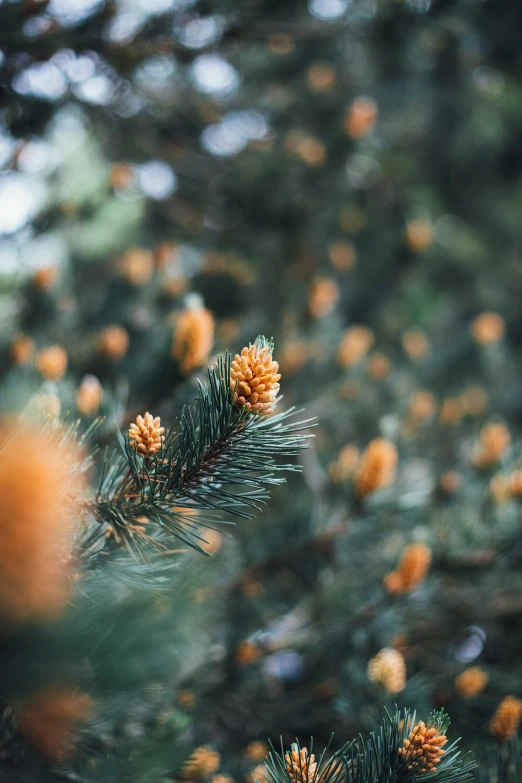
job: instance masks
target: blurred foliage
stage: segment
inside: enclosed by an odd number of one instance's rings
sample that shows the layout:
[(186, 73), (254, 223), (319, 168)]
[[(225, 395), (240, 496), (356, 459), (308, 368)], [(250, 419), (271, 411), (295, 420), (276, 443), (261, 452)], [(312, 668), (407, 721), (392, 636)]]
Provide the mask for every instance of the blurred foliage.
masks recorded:
[[(414, 708), (421, 717), (443, 706), (452, 718), (452, 731), (478, 758), (477, 781), (519, 781), (521, 761), (515, 739), (495, 743), (487, 727), (505, 696), (521, 697), (519, 652), (522, 641), (520, 502), (522, 495), (521, 261), (522, 5), (518, 0), (346, 0), (210, 2), (202, 0), (4, 0), (0, 2), (0, 356), (2, 408), (55, 406), (87, 427), (97, 414), (106, 417), (96, 434), (102, 448), (145, 409), (171, 423), (182, 405), (198, 397), (197, 377), (214, 350), (238, 351), (261, 333), (274, 336), (285, 409), (306, 404), (306, 416), (318, 416), (315, 447), (303, 455), (304, 475), (275, 490), (264, 514), (218, 542), (210, 565), (190, 553), (165, 577), (169, 599), (153, 597), (108, 576), (86, 587), (71, 643), (85, 687), (109, 707), (110, 716), (92, 722), (69, 771), (51, 772), (16, 734), (3, 736), (0, 754), (9, 781), (70, 775), (69, 779), (147, 781), (183, 778), (182, 765), (197, 744), (220, 751), (221, 767), (196, 773), (205, 781), (223, 775), (245, 782), (265, 755), (250, 744), (282, 735), (286, 747), (313, 734), (320, 747), (380, 729), (384, 709)], [(356, 491), (362, 453), (374, 438), (384, 438), (398, 449), (396, 476), (364, 497)], [(406, 665), (405, 688), (391, 693), (368, 677), (368, 665), (382, 649), (398, 650)], [(389, 590), (408, 545), (429, 547), (432, 565), (409, 589)], [(485, 671), (488, 682), (474, 696), (460, 691), (455, 678), (472, 665)], [(10, 679), (18, 669), (26, 691), (47, 678), (41, 664), (36, 682), (21, 663), (0, 673)], [(62, 373), (40, 353), (56, 343), (66, 350), (67, 370)], [(95, 618), (104, 591), (115, 599)], [(54, 648), (43, 631), (42, 654)]]

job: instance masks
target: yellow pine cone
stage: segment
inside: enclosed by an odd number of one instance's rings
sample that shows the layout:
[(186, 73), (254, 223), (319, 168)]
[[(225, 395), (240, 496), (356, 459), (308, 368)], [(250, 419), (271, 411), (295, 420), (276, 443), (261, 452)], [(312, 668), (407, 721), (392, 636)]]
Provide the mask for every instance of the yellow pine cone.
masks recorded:
[(129, 344), (129, 336), (127, 332), (122, 326), (116, 325), (112, 325), (103, 329), (98, 336), (98, 348), (101, 354), (106, 358), (110, 360), (116, 360), (122, 358), (127, 352)]
[(173, 357), (178, 363), (183, 374), (187, 375), (207, 362), (213, 347), (215, 326), (213, 317), (210, 311), (202, 307), (194, 307), (181, 312), (177, 317), (174, 338), (171, 352)]
[(164, 440), (163, 434), (165, 430), (160, 424), (160, 417), (153, 418), (149, 412), (146, 412), (144, 416), (138, 415), (135, 422), (131, 423), (128, 434), (130, 445), (143, 456), (152, 456), (161, 450)]
[(264, 783), (267, 779), (266, 772), (266, 768), (264, 764), (259, 764), (245, 776), (246, 783), (255, 783), (256, 780), (260, 781), (260, 783)]
[(76, 406), (79, 412), (84, 415), (93, 415), (98, 411), (101, 403), (102, 395), (102, 388), (98, 379), (93, 375), (86, 375), (81, 382), (76, 395)]
[(392, 648), (383, 648), (376, 656), (369, 661), (368, 668), (368, 677), (371, 682), (382, 687), (389, 693), (398, 693), (404, 689), (406, 682), (406, 667), (404, 658), (400, 652)]
[(510, 482), (510, 492), (511, 496), (518, 499), (522, 498), (522, 470), (515, 470), (511, 475), (509, 480)]
[(361, 138), (369, 134), (375, 124), (378, 113), (378, 106), (376, 101), (372, 97), (363, 95), (355, 98), (347, 109), (344, 119), (344, 129), (347, 135), (356, 139)]
[(29, 361), (34, 351), (34, 341), (27, 335), (23, 334), (19, 334), (12, 341), (10, 349), (10, 358), (12, 363), (16, 365), (24, 365)]
[(488, 675), (484, 670), (479, 667), (470, 667), (455, 678), (455, 686), (457, 691), (462, 698), (467, 699), (474, 697), (483, 691), (487, 684), (489, 679)]
[(308, 304), (310, 313), (314, 318), (322, 318), (329, 314), (334, 308), (339, 298), (339, 289), (335, 281), (329, 278), (319, 277), (314, 280), (310, 287)]
[(0, 453), (0, 617), (4, 625), (28, 621), (40, 621), (55, 617), (63, 607), (70, 593), (72, 582), (72, 568), (73, 538), (72, 520), (76, 519), (78, 499), (83, 489), (83, 475), (74, 467), (81, 457), (78, 449), (72, 443), (66, 450), (53, 433), (43, 433), (35, 429), (19, 429), (14, 432), (2, 427), (0, 435), (2, 446)]
[(442, 748), (447, 743), (447, 739), (445, 735), (441, 735), (438, 729), (434, 726), (428, 726), (421, 720), (418, 725), (414, 726), (407, 739), (404, 740), (404, 747), (399, 750), (399, 755), (407, 762), (409, 770), (416, 770), (419, 772), (436, 771), (436, 766), (440, 761), (445, 752)]
[(499, 705), (495, 714), (491, 720), (489, 726), (489, 730), (493, 737), (499, 741), (508, 741), (517, 733), (522, 716), (522, 700), (512, 696), (506, 696)]
[(53, 345), (38, 352), (36, 356), (36, 366), (41, 375), (48, 380), (57, 381), (61, 379), (67, 368), (68, 358), (65, 349), (59, 345)]
[(285, 759), (289, 776), (293, 783), (312, 783), (316, 774), (317, 766), (314, 754), (309, 755), (308, 750), (305, 746), (298, 753), (297, 746), (293, 746), (291, 751), (285, 754)]
[(253, 345), (243, 348), (241, 354), (236, 354), (231, 366), (230, 383), (234, 405), (245, 408), (264, 415), (272, 413), (272, 407), (276, 400), (280, 386), (278, 382), (281, 377), (278, 373), (279, 366), (272, 358), (273, 346), (263, 337), (258, 337)]
[(365, 497), (370, 494), (393, 483), (395, 471), (398, 459), (397, 451), (394, 445), (382, 438), (376, 438), (369, 443), (362, 456), (354, 478), (355, 491), (359, 497)]
[(196, 748), (190, 757), (185, 763), (181, 774), (183, 779), (190, 780), (198, 780), (211, 775), (218, 770), (220, 763), (220, 754), (206, 746)]
[(266, 742), (258, 741), (253, 741), (247, 745), (244, 751), (244, 756), (249, 760), (255, 762), (260, 762), (268, 755), (269, 751), (269, 747)]
[(338, 346), (337, 355), (338, 364), (342, 367), (350, 367), (358, 364), (361, 360), (368, 352), (372, 346), (374, 341), (374, 336), (371, 330), (358, 324), (347, 329), (344, 333)]
[(71, 687), (53, 687), (33, 694), (16, 712), (17, 721), (22, 731), (41, 752), (52, 761), (62, 761), (73, 753), (73, 737), (82, 723), (87, 719), (92, 703), (91, 697)]
[(416, 588), (425, 578), (430, 566), (431, 560), (431, 551), (425, 544), (411, 544), (405, 548), (401, 561), (397, 569), (388, 575), (384, 581), (386, 587), (389, 593), (394, 594), (405, 592), (409, 592)]
[(479, 345), (490, 345), (498, 342), (503, 338), (505, 330), (505, 323), (503, 318), (495, 312), (484, 312), (475, 318), (471, 325), (470, 330), (473, 337)]
[(415, 361), (419, 361), (425, 358), (429, 354), (430, 348), (430, 344), (426, 335), (425, 332), (419, 329), (411, 329), (404, 332), (401, 339), (403, 347), (409, 358)]
[(473, 458), (473, 464), (480, 469), (486, 469), (499, 462), (504, 454), (509, 448), (511, 441), (510, 433), (506, 426), (500, 423), (491, 423), (484, 426), (481, 431), (478, 445)]

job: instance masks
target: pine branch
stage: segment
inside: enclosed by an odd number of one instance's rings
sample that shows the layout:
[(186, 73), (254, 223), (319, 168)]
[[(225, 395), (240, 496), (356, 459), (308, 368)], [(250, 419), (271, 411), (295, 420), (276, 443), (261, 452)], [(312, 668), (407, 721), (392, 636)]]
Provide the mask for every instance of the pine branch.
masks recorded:
[[(269, 416), (261, 415), (246, 407), (234, 405), (234, 391), (231, 387), (231, 356), (225, 355), (208, 371), (208, 384), (199, 383), (200, 394), (195, 405), (183, 408), (178, 425), (168, 432), (160, 449), (153, 455), (141, 456), (126, 436), (119, 432), (120, 455), (106, 455), (93, 512), (96, 520), (109, 527), (117, 544), (123, 544), (131, 553), (146, 561), (152, 548), (164, 553), (170, 551), (173, 537), (188, 546), (203, 552), (204, 536), (200, 532), (201, 527), (212, 527), (225, 514), (247, 519), (260, 509), (267, 497), (267, 488), (284, 482), (281, 472), (301, 470), (293, 463), (277, 464), (276, 457), (294, 457), (306, 444), (310, 421), (292, 422), (295, 409)], [(86, 547), (89, 552), (95, 552), (101, 535), (99, 529)]]
[[(272, 750), (265, 762), (268, 783), (418, 783), (427, 779), (443, 783), (463, 783), (473, 778), (471, 772), (475, 767), (474, 762), (461, 756), (458, 747), (458, 739), (445, 749), (445, 733), (449, 725), (449, 719), (442, 711), (431, 714), (425, 726), (420, 721), (417, 726), (415, 712), (406, 709), (402, 714), (398, 710), (392, 717), (387, 713), (381, 729), (366, 740), (362, 738), (347, 744), (326, 760), (326, 754), (329, 744), (316, 763), (312, 752), (314, 740), (310, 739), (310, 750), (302, 748), (297, 741), (286, 754), (282, 745), (280, 754)], [(433, 733), (439, 741), (433, 746), (440, 749), (439, 763), (430, 768), (429, 744), (425, 742), (424, 729), (435, 729)], [(414, 742), (417, 736), (422, 742)]]

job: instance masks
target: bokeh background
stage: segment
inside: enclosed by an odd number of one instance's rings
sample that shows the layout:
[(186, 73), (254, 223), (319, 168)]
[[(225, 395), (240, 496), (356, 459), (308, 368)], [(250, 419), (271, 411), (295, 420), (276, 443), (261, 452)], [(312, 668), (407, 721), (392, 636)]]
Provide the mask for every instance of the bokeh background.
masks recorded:
[[(236, 352), (260, 333), (273, 337), (281, 371), (282, 407), (296, 405), (317, 418), (314, 445), (303, 456), (303, 473), (275, 492), (262, 516), (210, 541), (214, 557), (194, 600), (204, 614), (185, 618), (184, 632), (197, 652), (174, 666), (169, 686), (120, 727), (121, 736), (155, 750), (159, 735), (186, 748), (209, 745), (221, 755), (221, 775), (250, 780), (268, 739), (315, 736), (320, 745), (334, 732), (340, 741), (376, 727), (385, 707), (446, 708), (468, 748), (493, 743), (489, 721), (505, 696), (522, 697), (520, 651), (522, 641), (521, 448), (522, 155), (521, 3), (516, 0), (218, 0), (0, 0), (0, 320), (3, 405), (36, 404), (53, 415), (107, 418), (98, 435), (103, 446), (138, 413), (148, 410), (171, 422), (182, 404), (195, 398), (203, 367), (220, 350)], [(361, 492), (362, 453), (378, 437), (376, 462)], [(218, 774), (214, 756), (194, 775), (206, 780)], [(385, 660), (367, 668), (383, 648)]]

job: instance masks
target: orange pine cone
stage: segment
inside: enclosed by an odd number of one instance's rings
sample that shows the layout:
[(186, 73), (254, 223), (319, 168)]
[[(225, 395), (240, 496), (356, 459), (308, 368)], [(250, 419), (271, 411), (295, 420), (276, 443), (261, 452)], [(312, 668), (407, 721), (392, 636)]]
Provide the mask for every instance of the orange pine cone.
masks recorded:
[(446, 736), (440, 734), (439, 730), (434, 726), (428, 726), (421, 720), (418, 725), (414, 726), (407, 739), (404, 740), (404, 747), (399, 750), (399, 755), (408, 763), (408, 770), (415, 770), (419, 772), (436, 771), (436, 765), (440, 762), (445, 751), (441, 748), (448, 742)]
[(38, 352), (36, 359), (36, 366), (39, 372), (48, 380), (57, 381), (61, 379), (67, 368), (68, 360), (67, 353), (63, 347), (59, 345), (53, 345)]
[(22, 731), (43, 754), (53, 761), (60, 761), (71, 755), (73, 751), (73, 739), (80, 725), (87, 719), (92, 703), (91, 697), (71, 687), (54, 687), (33, 694), (21, 707), (16, 714), (17, 719)]
[(293, 746), (291, 751), (285, 754), (285, 759), (289, 776), (293, 783), (312, 783), (316, 774), (317, 766), (314, 754), (309, 755), (308, 750), (305, 746), (298, 753), (297, 746)]
[(404, 658), (398, 650), (386, 647), (381, 650), (376, 656), (369, 661), (368, 668), (368, 677), (372, 683), (380, 686), (389, 693), (398, 693), (404, 689), (406, 682), (406, 667)]
[(382, 438), (376, 438), (369, 443), (363, 454), (354, 479), (356, 493), (360, 497), (365, 497), (379, 489), (390, 485), (393, 481), (398, 458), (397, 451), (394, 445)]
[(489, 726), (490, 733), (499, 741), (504, 742), (509, 740), (517, 733), (522, 717), (522, 700), (512, 696), (506, 696), (499, 705), (495, 714), (491, 720)]
[(460, 674), (455, 680), (455, 687), (462, 698), (467, 699), (471, 698), (479, 694), (487, 685), (489, 678), (487, 673), (479, 667), (470, 667)]
[(405, 548), (402, 558), (397, 570), (388, 575), (385, 579), (385, 585), (389, 593), (394, 594), (404, 592), (409, 592), (416, 588), (425, 578), (431, 562), (431, 551), (425, 544), (411, 544)]
[(210, 311), (202, 307), (192, 307), (178, 314), (172, 348), (172, 356), (179, 364), (182, 372), (187, 375), (208, 361), (214, 342), (214, 320)]
[(72, 572), (73, 528), (78, 503), (77, 498), (83, 489), (83, 476), (74, 466), (79, 460), (79, 451), (72, 445), (58, 448), (57, 435), (25, 429), (10, 432), (2, 427), (1, 439), (3, 444), (0, 454), (0, 616), (4, 622), (39, 621), (54, 617), (64, 605), (70, 593)]
[(279, 381), (281, 376), (278, 372), (278, 363), (272, 360), (273, 345), (263, 337), (258, 337), (253, 345), (243, 348), (241, 354), (236, 354), (231, 366), (230, 383), (234, 405), (265, 415), (270, 414), (280, 388)]
[(144, 416), (138, 415), (135, 422), (131, 423), (128, 434), (130, 445), (143, 456), (152, 456), (161, 450), (164, 440), (163, 432), (166, 430), (160, 426), (161, 422), (159, 416), (155, 418), (147, 411)]

